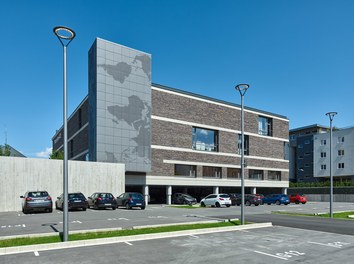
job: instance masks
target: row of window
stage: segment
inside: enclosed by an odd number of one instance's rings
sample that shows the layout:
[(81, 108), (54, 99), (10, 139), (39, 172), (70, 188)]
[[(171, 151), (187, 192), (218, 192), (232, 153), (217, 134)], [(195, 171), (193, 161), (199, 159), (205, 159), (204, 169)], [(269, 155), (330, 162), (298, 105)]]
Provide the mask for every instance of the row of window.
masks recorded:
[[(344, 163), (338, 163), (337, 166), (338, 169), (344, 169)], [(321, 170), (326, 170), (327, 168), (326, 164), (322, 164), (321, 166)]]
[[(344, 149), (340, 149), (339, 151), (338, 149), (338, 156), (344, 156)], [(325, 158), (326, 156), (326, 152), (321, 152), (321, 158)]]
[[(183, 176), (196, 177), (197, 166), (191, 165), (175, 164), (175, 171), (174, 176)], [(222, 167), (202, 166), (202, 177), (222, 178)], [(248, 179), (257, 180), (264, 180), (264, 170), (249, 170), (249, 175)], [(237, 168), (227, 168), (227, 178), (240, 179), (241, 177), (241, 169)], [(268, 180), (281, 181), (281, 171), (268, 171)]]
[[(337, 138), (337, 143), (343, 143), (344, 142), (344, 138), (345, 137), (341, 136)], [(326, 139), (322, 139), (320, 142), (321, 147), (322, 146), (326, 145), (327, 141)]]

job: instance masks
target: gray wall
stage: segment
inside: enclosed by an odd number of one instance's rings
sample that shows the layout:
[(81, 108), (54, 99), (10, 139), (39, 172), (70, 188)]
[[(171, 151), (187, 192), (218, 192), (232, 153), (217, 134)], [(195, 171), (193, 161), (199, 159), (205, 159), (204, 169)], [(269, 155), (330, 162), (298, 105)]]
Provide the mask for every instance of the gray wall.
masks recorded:
[[(126, 164), (126, 171), (147, 172), (151, 170), (151, 77), (151, 55), (121, 45), (97, 38), (90, 50), (89, 55), (89, 102), (92, 116), (90, 116), (90, 135), (94, 135), (90, 139), (90, 160), (104, 162), (117, 162)], [(96, 149), (92, 148), (96, 145)]]
[[(27, 191), (36, 190), (47, 190), (54, 200), (63, 192), (63, 160), (38, 159), (24, 158), (0, 157), (0, 212), (21, 210), (21, 199), (18, 197)], [(73, 161), (69, 161), (69, 171), (68, 175), (69, 179), (69, 192), (77, 191), (81, 191), (86, 197), (97, 191), (110, 192), (115, 196), (117, 196), (125, 191), (125, 173), (124, 164)]]

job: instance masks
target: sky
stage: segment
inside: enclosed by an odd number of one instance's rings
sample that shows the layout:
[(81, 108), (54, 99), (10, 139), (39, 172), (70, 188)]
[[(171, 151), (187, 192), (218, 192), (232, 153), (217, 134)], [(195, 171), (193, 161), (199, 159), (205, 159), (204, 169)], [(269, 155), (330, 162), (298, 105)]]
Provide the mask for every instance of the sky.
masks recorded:
[(3, 0), (0, 4), (0, 108), (0, 145), (7, 143), (28, 157), (47, 158), (52, 146), (52, 137), (63, 124), (63, 91), (62, 46), (53, 33), (53, 27), (61, 25), (70, 27), (77, 33), (67, 50), (68, 98), (68, 116), (72, 113), (88, 92), (88, 51), (97, 36), (101, 38), (152, 54), (152, 82), (234, 103), (240, 104), (240, 94), (233, 88), (240, 83), (246, 83), (250, 85), (245, 97), (246, 106), (285, 116), (289, 119), (289, 129), (316, 124), (329, 126), (329, 119), (324, 113), (331, 111), (339, 112), (332, 122), (334, 126), (342, 128), (354, 125), (353, 105), (354, 95), (354, 1), (348, 0), (243, 0), (195, 0), (191, 1), (185, 0), (117, 0), (33, 1)]

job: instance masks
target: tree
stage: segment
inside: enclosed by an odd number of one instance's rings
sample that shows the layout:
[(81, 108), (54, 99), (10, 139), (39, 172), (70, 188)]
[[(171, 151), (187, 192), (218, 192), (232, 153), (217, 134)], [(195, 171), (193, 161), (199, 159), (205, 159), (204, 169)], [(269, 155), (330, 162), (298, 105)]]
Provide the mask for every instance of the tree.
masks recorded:
[(62, 160), (64, 159), (64, 152), (61, 150), (54, 151), (53, 149), (52, 154), (51, 153), (49, 159), (53, 159)]
[(7, 144), (6, 144), (3, 146), (0, 145), (0, 156), (10, 156), (11, 154), (11, 149), (9, 145)]

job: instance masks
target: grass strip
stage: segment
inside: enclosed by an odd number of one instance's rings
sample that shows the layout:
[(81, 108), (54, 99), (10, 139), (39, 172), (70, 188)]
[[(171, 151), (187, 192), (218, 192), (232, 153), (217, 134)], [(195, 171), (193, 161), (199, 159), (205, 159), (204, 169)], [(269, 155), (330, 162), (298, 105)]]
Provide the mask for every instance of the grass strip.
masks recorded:
[[(284, 212), (278, 212), (274, 211), (271, 213), (276, 214), (281, 214), (295, 216), (302, 216), (317, 217), (326, 218), (330, 218), (330, 214), (329, 213), (323, 214), (308, 214), (302, 213)], [(347, 217), (350, 215), (354, 215), (354, 212), (352, 211), (347, 211), (349, 212), (345, 212), (333, 213), (333, 218), (339, 219), (354, 220), (354, 219)]]
[[(131, 236), (136, 235), (158, 233), (188, 230), (208, 228), (226, 227), (231, 226), (240, 225), (240, 221), (231, 221), (229, 222), (212, 223), (198, 224), (180, 225), (157, 227), (151, 228), (133, 229), (129, 229), (113, 231), (98, 232), (94, 232), (71, 234), (69, 236), (69, 241), (73, 241), (82, 240), (104, 238), (126, 236)], [(39, 244), (43, 244), (61, 242), (59, 234), (55, 236), (42, 237), (24, 238), (16, 238), (12, 239), (0, 240), (0, 247), (9, 247), (30, 245)]]

